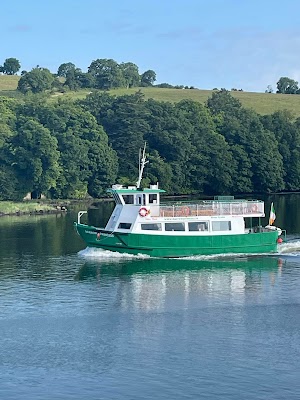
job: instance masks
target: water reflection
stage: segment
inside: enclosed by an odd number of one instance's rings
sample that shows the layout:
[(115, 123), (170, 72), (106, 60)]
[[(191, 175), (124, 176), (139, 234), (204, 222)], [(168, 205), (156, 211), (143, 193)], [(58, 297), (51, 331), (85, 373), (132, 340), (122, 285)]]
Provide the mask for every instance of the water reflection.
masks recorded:
[[(77, 280), (82, 280), (99, 276), (105, 276), (109, 275), (116, 276), (140, 274), (155, 274), (171, 272), (197, 271), (200, 273), (209, 270), (217, 273), (223, 270), (236, 270), (240, 269), (249, 271), (256, 270), (263, 270), (277, 268), (282, 265), (284, 261), (279, 257), (266, 256), (224, 257), (213, 257), (205, 259), (198, 258), (194, 260), (186, 258), (176, 259), (165, 259), (145, 257), (122, 257), (120, 254), (114, 255), (114, 253), (102, 251), (103, 250), (88, 249), (87, 253), (91, 251), (94, 255), (91, 260), (87, 260), (81, 268), (77, 275)], [(97, 253), (99, 257), (96, 257)]]
[(286, 261), (278, 257), (260, 257), (239, 257), (223, 259), (201, 260), (173, 259), (121, 259), (116, 260), (96, 259), (86, 261), (78, 271), (75, 277), (76, 281), (92, 281), (96, 280), (98, 284), (104, 286), (113, 279), (118, 285), (116, 300), (119, 306), (123, 309), (138, 309), (146, 311), (163, 310), (175, 304), (179, 304), (185, 308), (198, 303), (209, 305), (227, 301), (238, 304), (244, 303), (246, 296), (250, 297), (255, 293), (262, 293), (264, 287), (275, 285), (282, 273)]
[[(65, 216), (0, 218), (0, 316), (2, 340), (0, 370), (1, 374), (0, 397), (4, 399), (41, 399), (47, 397), (55, 399), (99, 399), (99, 392), (106, 399), (198, 398), (200, 392), (203, 398), (224, 399), (238, 399), (246, 392), (252, 398), (299, 398), (298, 364), (300, 321), (298, 317), (300, 276), (300, 242), (295, 240), (280, 249), (280, 254), (270, 256), (167, 260), (128, 256), (102, 252), (81, 251), (85, 245), (72, 228), (77, 212), (70, 210)], [(279, 219), (283, 214), (291, 224), (297, 221), (296, 205), (285, 199), (285, 209), (275, 208)], [(300, 236), (300, 222), (294, 228), (294, 239)], [(107, 217), (106, 205), (100, 212), (101, 218)], [(289, 224), (278, 222), (291, 233)], [(94, 210), (86, 218), (92, 217)]]

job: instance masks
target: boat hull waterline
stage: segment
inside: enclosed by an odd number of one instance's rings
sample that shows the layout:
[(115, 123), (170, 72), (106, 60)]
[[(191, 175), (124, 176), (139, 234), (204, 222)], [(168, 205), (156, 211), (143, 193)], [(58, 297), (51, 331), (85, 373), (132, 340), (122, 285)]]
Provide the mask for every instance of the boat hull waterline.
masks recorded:
[(268, 231), (245, 234), (221, 235), (188, 235), (153, 235), (136, 233), (114, 232), (84, 224), (74, 222), (77, 232), (89, 247), (94, 247), (122, 253), (127, 253), (135, 255), (142, 254), (154, 257), (166, 257), (166, 258), (202, 255), (231, 254), (229, 253), (244, 254), (250, 254), (275, 253), (277, 250), (278, 231)]

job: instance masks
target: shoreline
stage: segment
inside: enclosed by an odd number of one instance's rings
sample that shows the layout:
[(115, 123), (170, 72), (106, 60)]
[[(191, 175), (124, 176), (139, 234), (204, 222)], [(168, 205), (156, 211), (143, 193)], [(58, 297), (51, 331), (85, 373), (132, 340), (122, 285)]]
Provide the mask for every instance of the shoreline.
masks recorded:
[(33, 202), (14, 202), (4, 201), (0, 203), (0, 217), (11, 216), (35, 215), (42, 215), (55, 214), (67, 212), (66, 201), (62, 204), (58, 203), (57, 204)]

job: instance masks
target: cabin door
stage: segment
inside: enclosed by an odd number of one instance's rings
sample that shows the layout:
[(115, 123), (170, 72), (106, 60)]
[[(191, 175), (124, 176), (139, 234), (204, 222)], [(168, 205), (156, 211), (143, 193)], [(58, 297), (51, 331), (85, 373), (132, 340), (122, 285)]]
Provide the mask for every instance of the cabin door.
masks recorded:
[(138, 194), (136, 197), (136, 204), (141, 205), (139, 206), (144, 206), (145, 204), (145, 194)]

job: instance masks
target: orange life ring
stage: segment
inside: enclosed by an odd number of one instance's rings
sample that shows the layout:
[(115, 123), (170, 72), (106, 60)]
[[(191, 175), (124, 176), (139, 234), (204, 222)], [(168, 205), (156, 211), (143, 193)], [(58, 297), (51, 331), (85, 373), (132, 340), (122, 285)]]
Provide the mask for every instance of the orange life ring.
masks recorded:
[(141, 217), (145, 217), (150, 214), (150, 210), (144, 207), (142, 207), (141, 209), (140, 207), (139, 214)]
[(182, 215), (186, 216), (190, 215), (190, 208), (187, 206), (183, 206), (181, 209), (181, 211)]

